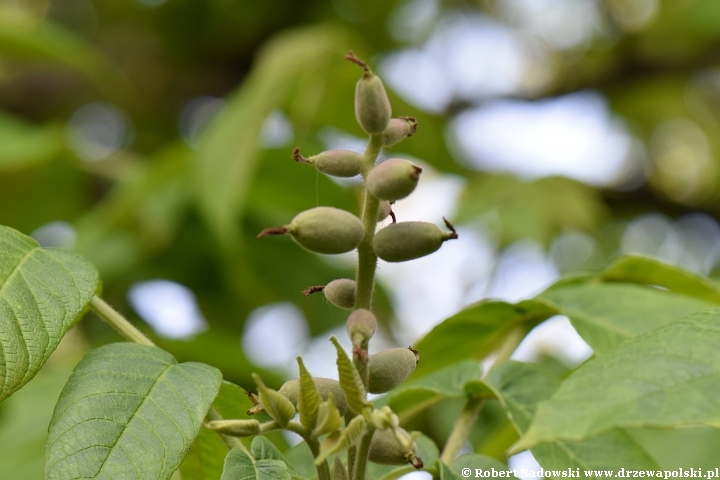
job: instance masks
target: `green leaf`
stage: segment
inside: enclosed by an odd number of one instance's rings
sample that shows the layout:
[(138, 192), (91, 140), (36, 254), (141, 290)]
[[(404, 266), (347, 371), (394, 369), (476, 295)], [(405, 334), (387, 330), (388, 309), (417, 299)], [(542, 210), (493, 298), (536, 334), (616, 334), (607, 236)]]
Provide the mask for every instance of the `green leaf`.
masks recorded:
[(509, 175), (482, 175), (471, 179), (459, 200), (459, 209), (456, 220), (460, 223), (470, 221), (481, 215), (496, 229), (502, 245), (525, 238), (533, 238), (547, 245), (558, 233), (568, 230), (593, 231), (607, 214), (606, 209), (597, 192), (588, 186), (576, 181), (560, 177), (547, 177), (529, 182), (521, 180)]
[[(532, 453), (540, 464), (547, 469), (556, 469), (579, 468), (583, 470), (617, 470), (621, 468), (640, 469), (654, 469), (659, 468), (657, 464), (647, 453), (644, 447), (622, 430), (616, 430), (582, 441), (557, 441), (541, 444), (532, 449)], [(520, 435), (525, 433), (532, 422), (538, 403), (551, 397), (560, 384), (559, 379), (549, 371), (539, 365), (521, 362), (509, 361), (496, 366), (488, 374), (485, 381), (496, 393)]]
[(300, 421), (307, 429), (315, 429), (318, 416), (318, 409), (322, 401), (316, 385), (311, 376), (305, 367), (301, 357), (297, 357), (299, 369), (299, 387), (297, 409), (299, 413)]
[(32, 239), (8, 227), (0, 226), (0, 401), (5, 399), (33, 378), (55, 349), (63, 336), (74, 322), (79, 318), (99, 286), (98, 273), (92, 265), (77, 254), (55, 249), (43, 249)]
[(101, 347), (88, 354), (79, 364), (63, 390), (50, 423), (46, 455), (45, 478), (123, 478), (168, 479), (178, 467), (198, 433), (201, 423), (220, 387), (221, 375), (217, 369), (204, 364), (188, 362), (180, 364), (169, 354), (158, 348), (128, 343), (117, 343)]
[(353, 418), (341, 432), (336, 442), (328, 448), (321, 447), (320, 455), (316, 457), (315, 464), (319, 465), (323, 462), (330, 456), (338, 452), (349, 448), (355, 445), (359, 440), (367, 431), (367, 423), (364, 417), (359, 415)]
[[(255, 170), (261, 146), (261, 129), (268, 114), (287, 99), (302, 73), (324, 66), (329, 59), (341, 58), (344, 53), (344, 34), (341, 30), (323, 25), (284, 33), (267, 43), (260, 52), (253, 68), (241, 87), (228, 102), (226, 107), (209, 126), (203, 136), (195, 164), (201, 210), (212, 230), (226, 248), (234, 248), (239, 241), (237, 217), (243, 210), (246, 194)], [(288, 167), (293, 165), (288, 158)]]
[(215, 432), (202, 428), (189, 450), (180, 467), (180, 472), (183, 480), (217, 480), (222, 474), (226, 450), (227, 448), (221, 439)]
[(228, 452), (226, 457), (221, 480), (292, 480), (289, 472), (287, 466), (284, 461), (275, 459), (262, 459), (255, 461), (240, 449), (234, 448)]
[(320, 403), (317, 413), (316, 422), (316, 426), (312, 433), (315, 438), (325, 434), (331, 433), (339, 429), (342, 425), (342, 420), (338, 409), (335, 403), (334, 395), (330, 392), (328, 399)]
[(550, 441), (561, 440), (582, 440), (616, 428), (641, 427), (676, 427), (707, 424), (712, 425), (720, 424), (720, 405), (717, 401), (720, 390), (720, 351), (717, 347), (720, 342), (720, 310), (695, 314), (631, 339), (607, 354), (590, 360), (568, 377), (552, 397), (539, 405), (533, 422), (514, 450), (521, 450)]
[(300, 474), (289, 464), (284, 456), (268, 438), (264, 436), (258, 436), (253, 439), (251, 446), (251, 453), (257, 461), (274, 460), (280, 461), (284, 464), (292, 479), (304, 480)]
[[(471, 477), (475, 478), (475, 469), (491, 472), (492, 470), (505, 472), (509, 470), (508, 466), (491, 457), (478, 454), (472, 454), (468, 455), (464, 455), (455, 460), (451, 468), (439, 460), (435, 463), (440, 475), (440, 480), (460, 480), (469, 476), (463, 474), (463, 469), (471, 469)], [(515, 477), (511, 472), (511, 477)]]
[(673, 265), (669, 265), (648, 257), (637, 255), (625, 255), (617, 260), (602, 273), (601, 278), (606, 281), (613, 281), (639, 283), (660, 286), (674, 292), (698, 298), (707, 302), (720, 303), (720, 288), (710, 280)]
[(267, 387), (259, 376), (253, 373), (253, 377), (258, 387), (259, 398), (261, 403), (268, 415), (284, 428), (290, 422), (295, 415), (296, 411), (295, 406), (285, 396), (274, 390)]
[(576, 330), (597, 354), (602, 354), (614, 348), (625, 340), (696, 312), (707, 310), (716, 306), (702, 300), (649, 287), (632, 284), (616, 283), (603, 284), (587, 283), (556, 288), (542, 294), (541, 298), (551, 302), (564, 314), (568, 316)]
[(381, 397), (374, 402), (377, 407), (388, 405), (400, 418), (404, 422), (416, 415), (426, 408), (446, 398), (466, 398), (465, 386), (470, 382), (479, 379), (481, 375), (480, 365), (474, 361), (464, 361), (434, 372), (429, 375), (411, 381)]
[(508, 334), (517, 327), (524, 326), (530, 328), (541, 321), (559, 312), (542, 301), (530, 300), (514, 304), (498, 301), (485, 301), (467, 308), (437, 325), (414, 346), (421, 356), (421, 360), (411, 378), (416, 378), (462, 360), (471, 359), (480, 360), (499, 347)]
[(349, 407), (354, 413), (359, 414), (365, 408), (372, 405), (366, 399), (366, 392), (362, 381), (355, 367), (345, 351), (340, 344), (334, 335), (330, 339), (336, 348), (337, 354), (337, 364), (338, 368), (340, 385), (344, 392)]

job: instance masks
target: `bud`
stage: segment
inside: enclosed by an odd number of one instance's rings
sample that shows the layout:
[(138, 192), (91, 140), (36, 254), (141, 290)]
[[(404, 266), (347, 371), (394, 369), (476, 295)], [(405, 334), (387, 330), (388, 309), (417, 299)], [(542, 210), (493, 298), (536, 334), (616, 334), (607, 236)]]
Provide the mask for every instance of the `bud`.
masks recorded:
[[(369, 460), (375, 463), (386, 465), (404, 465), (411, 461), (412, 458), (416, 458), (417, 447), (414, 441), (409, 448), (404, 447), (398, 440), (392, 429), (379, 430), (374, 433), (370, 446), (369, 455)], [(410, 434), (400, 427), (396, 428), (410, 437)]]
[(386, 219), (387, 217), (392, 215), (393, 219), (393, 222), (395, 222), (395, 218), (390, 203), (382, 199), (379, 203), (378, 214), (377, 221), (380, 222)]
[(302, 156), (298, 147), (293, 151), (292, 158), (299, 162), (309, 164), (313, 166), (319, 171), (332, 176), (345, 178), (357, 176), (361, 173), (361, 168), (363, 157), (360, 153), (349, 150), (339, 149), (330, 150), (307, 158)]
[(352, 309), (355, 302), (356, 281), (349, 279), (336, 279), (327, 284), (324, 288), (323, 292), (327, 300), (332, 304), (340, 308), (347, 309)]
[(451, 224), (445, 220), (446, 224), (452, 232), (443, 232), (435, 224), (424, 222), (401, 222), (392, 224), (378, 231), (374, 239), (374, 250), (378, 257), (388, 262), (401, 262), (416, 259), (430, 254), (438, 250), (445, 241), (459, 238)]
[[(335, 401), (336, 406), (341, 416), (344, 416), (348, 411), (348, 407), (344, 392), (337, 380), (317, 377), (312, 377), (323, 400), (327, 400), (332, 395)], [(297, 405), (299, 390), (299, 379), (295, 379), (286, 382), (278, 391), (288, 399), (293, 405)]]
[(388, 125), (391, 115), (391, 106), (381, 79), (371, 71), (367, 64), (350, 52), (345, 58), (361, 66), (364, 70), (363, 77), (356, 83), (355, 102), (355, 112), (356, 118), (360, 126), (369, 134), (378, 134), (383, 132)]
[(390, 201), (395, 201), (407, 197), (417, 186), (422, 168), (421, 168), (406, 160), (400, 159), (391, 159), (383, 162), (374, 167), (367, 175), (367, 187), (371, 194), (380, 199)]
[(357, 247), (363, 238), (364, 230), (361, 220), (354, 215), (346, 211), (332, 207), (318, 207), (299, 213), (288, 226), (276, 227), (263, 230), (257, 237), (260, 238), (270, 235), (290, 234), (296, 242), (306, 249), (317, 253), (330, 254), (337, 254), (349, 252)]
[(240, 437), (257, 435), (261, 433), (261, 427), (259, 421), (252, 419), (247, 420), (239, 419), (237, 420), (217, 420), (208, 422), (205, 424), (206, 428), (210, 429), (219, 433), (227, 435)]
[(417, 129), (417, 121), (414, 117), (404, 116), (397, 118), (391, 118), (386, 129), (383, 133), (383, 141), (384, 147), (389, 147), (394, 145), (405, 139), (414, 135)]
[(370, 356), (368, 363), (369, 375), (368, 392), (375, 394), (380, 393), (385, 393), (395, 388), (408, 378), (414, 371), (419, 359), (418, 353), (410, 348), (395, 348), (376, 353)]
[(367, 309), (359, 309), (352, 312), (347, 320), (346, 327), (348, 334), (354, 346), (360, 346), (366, 350), (369, 339), (375, 334), (377, 326), (377, 321), (375, 315)]

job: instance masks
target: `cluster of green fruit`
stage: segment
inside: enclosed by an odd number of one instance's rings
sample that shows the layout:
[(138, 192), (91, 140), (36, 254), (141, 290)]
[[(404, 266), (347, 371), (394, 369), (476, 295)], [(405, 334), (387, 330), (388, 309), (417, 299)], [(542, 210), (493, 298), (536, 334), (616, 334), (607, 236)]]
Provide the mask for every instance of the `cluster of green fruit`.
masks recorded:
[[(276, 427), (295, 428), (313, 441), (326, 434), (334, 434), (333, 447), (313, 451), (319, 467), (329, 455), (348, 449), (349, 478), (364, 478), (364, 463), (353, 471), (352, 464), (359, 463), (363, 453), (371, 461), (382, 464), (401, 465), (409, 462), (420, 469), (422, 462), (417, 456), (416, 436), (401, 428), (397, 417), (388, 407), (375, 410), (366, 398), (367, 393), (379, 394), (388, 392), (400, 385), (413, 373), (420, 357), (413, 348), (395, 348), (368, 355), (369, 342), (377, 328), (376, 316), (369, 310), (377, 258), (394, 263), (419, 258), (437, 251), (446, 240), (457, 238), (457, 234), (446, 220), (450, 232), (445, 232), (430, 222), (397, 222), (391, 204), (410, 195), (417, 186), (422, 169), (405, 159), (390, 159), (376, 165), (376, 159), (381, 149), (395, 144), (415, 133), (418, 124), (413, 117), (391, 118), (391, 107), (382, 82), (365, 63), (350, 52), (347, 59), (361, 66), (365, 72), (356, 85), (355, 112), (359, 124), (370, 136), (370, 144), (364, 155), (350, 150), (331, 150), (306, 158), (296, 148), (292, 156), (296, 161), (310, 165), (323, 173), (338, 177), (362, 176), (364, 182), (365, 208), (361, 219), (349, 212), (328, 206), (317, 207), (300, 213), (287, 225), (264, 230), (257, 236), (289, 235), (305, 249), (322, 254), (339, 254), (358, 249), (358, 280), (337, 279), (324, 286), (308, 288), (306, 294), (322, 291), (329, 302), (337, 307), (353, 310), (345, 326), (353, 346), (352, 362), (334, 337), (332, 340), (338, 351), (339, 380), (310, 377), (299, 358), (300, 378), (287, 382), (277, 391), (268, 388), (256, 377), (260, 396), (250, 396), (256, 406), (247, 413), (253, 414), (265, 410), (274, 420), (264, 425), (255, 420), (227, 420), (210, 422), (208, 426), (228, 435), (255, 435)], [(345, 466), (336, 460), (333, 478), (344, 478)], [(297, 410), (306, 431), (291, 424)], [(377, 223), (392, 216), (392, 223), (376, 232)], [(362, 450), (360, 439), (369, 432), (371, 437), (366, 449)], [(340, 416), (345, 417), (345, 428), (340, 432)]]

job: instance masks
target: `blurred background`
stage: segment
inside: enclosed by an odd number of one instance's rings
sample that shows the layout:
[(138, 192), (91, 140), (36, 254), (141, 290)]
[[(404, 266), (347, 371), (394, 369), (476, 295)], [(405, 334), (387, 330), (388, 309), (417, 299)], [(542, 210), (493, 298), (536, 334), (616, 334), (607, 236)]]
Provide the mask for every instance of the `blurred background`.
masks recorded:
[[(361, 72), (342, 58), (350, 48), (367, 60), (386, 81), (395, 115), (416, 116), (419, 132), (383, 155), (412, 159), (425, 169), (417, 192), (394, 207), (399, 220), (453, 221), (461, 237), (433, 255), (407, 264), (380, 264), (376, 307), (383, 329), (370, 349), (412, 344), (436, 323), (483, 297), (514, 301), (534, 295), (564, 274), (597, 269), (622, 252), (641, 252), (712, 277), (720, 260), (720, 4), (715, 0), (271, 0), (0, 0), (0, 222), (33, 236), (42, 246), (69, 248), (89, 258), (100, 269), (105, 298), (178, 359), (208, 362), (220, 368), (227, 379), (250, 389), (252, 372), (259, 372), (272, 387), (295, 375), (294, 357), (300, 352), (315, 376), (336, 376), (329, 334), (343, 332), (346, 315), (318, 297), (304, 298), (300, 290), (353, 274), (354, 255), (323, 257), (303, 251), (288, 238), (254, 239), (262, 228), (286, 224), (300, 211), (322, 204), (358, 211), (358, 181), (335, 181), (289, 159), (294, 146), (309, 155), (331, 148), (364, 149), (366, 140), (353, 115), (353, 87)], [(45, 432), (56, 398), (72, 368), (89, 349), (120, 338), (92, 314), (71, 332), (38, 378), (0, 406), (0, 478), (40, 479)], [(574, 367), (593, 353), (560, 316), (540, 326), (515, 354), (515, 358), (541, 362), (560, 370)], [(477, 452), (500, 457), (515, 435), (497, 406), (486, 408), (473, 436)], [(438, 406), (421, 427), (441, 445), (451, 428), (443, 419), (456, 414), (458, 405)], [(281, 448), (294, 439), (277, 437)], [(512, 462), (533, 462), (527, 455)]]

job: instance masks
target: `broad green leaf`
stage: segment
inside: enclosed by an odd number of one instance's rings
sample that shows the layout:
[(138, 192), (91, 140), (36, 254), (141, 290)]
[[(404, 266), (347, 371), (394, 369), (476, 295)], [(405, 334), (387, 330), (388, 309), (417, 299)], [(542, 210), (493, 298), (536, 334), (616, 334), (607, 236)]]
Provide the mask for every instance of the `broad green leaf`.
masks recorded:
[[(531, 451), (539, 463), (546, 469), (556, 469), (579, 468), (583, 470), (617, 470), (621, 468), (644, 469), (655, 469), (659, 466), (647, 453), (644, 447), (622, 430), (616, 430), (582, 441), (555, 441), (536, 446)], [(538, 403), (551, 397), (560, 384), (559, 379), (543, 367), (533, 364), (510, 361), (494, 367), (489, 373), (485, 380), (497, 394), (519, 434), (525, 433), (532, 422)]]
[[(442, 480), (459, 480), (470, 477), (476, 478), (476, 470), (482, 470), (482, 478), (487, 470), (487, 477), (491, 477), (493, 468), (496, 472), (502, 471), (505, 472), (509, 471), (509, 467), (493, 458), (478, 454), (472, 454), (468, 455), (464, 455), (456, 459), (452, 466), (449, 467), (439, 460), (435, 463), (440, 474), (439, 477)], [(469, 476), (467, 474), (463, 475), (463, 470), (467, 471), (469, 468), (471, 473)], [(510, 478), (515, 477), (511, 472)], [(494, 478), (500, 478), (499, 476)]]
[(233, 383), (224, 380), (221, 385), (219, 392), (213, 404), (216, 409), (224, 418), (229, 419), (246, 418), (246, 413), (253, 405), (244, 389)]
[(635, 428), (626, 430), (627, 435), (642, 446), (647, 453), (655, 459), (661, 470), (674, 470), (680, 468), (702, 468), (707, 471), (718, 467), (718, 451), (720, 451), (720, 429), (704, 426), (674, 429), (660, 428)]
[(297, 360), (299, 368), (299, 387), (297, 407), (301, 423), (308, 429), (315, 429), (316, 423), (318, 416), (318, 410), (322, 401), (316, 385), (311, 376), (305, 367), (302, 360), (299, 356)]
[(593, 231), (607, 212), (597, 192), (582, 183), (562, 177), (548, 177), (528, 182), (509, 175), (483, 175), (471, 179), (460, 198), (457, 219), (460, 223), (470, 221), (481, 215), (496, 230), (501, 242), (505, 244), (525, 238), (533, 238), (547, 245), (558, 233), (567, 230)]
[(336, 349), (337, 355), (337, 362), (340, 386), (344, 391), (349, 408), (356, 413), (361, 413), (364, 408), (371, 405), (366, 399), (366, 392), (362, 381), (357, 370), (343, 348), (340, 344), (335, 336), (331, 336), (331, 340)]
[(464, 361), (434, 372), (426, 376), (410, 381), (375, 401), (377, 407), (388, 405), (400, 418), (403, 423), (431, 405), (446, 398), (464, 398), (466, 394), (465, 386), (471, 381), (480, 379), (481, 369), (479, 364), (474, 361)]
[(46, 125), (38, 126), (28, 124), (10, 115), (0, 112), (0, 170), (19, 168), (49, 160), (64, 149), (62, 130), (58, 125)]
[(98, 288), (99, 282), (98, 273), (92, 265), (77, 254), (61, 250), (40, 248), (34, 240), (8, 227), (0, 226), (0, 401), (5, 399), (33, 378), (55, 349), (63, 336), (74, 322), (78, 320)]
[(284, 456), (268, 438), (264, 436), (257, 436), (252, 440), (251, 449), (251, 453), (258, 462), (269, 460), (281, 461), (285, 465), (290, 477), (294, 480), (304, 480), (302, 476), (289, 464)]
[(221, 480), (292, 480), (286, 464), (282, 460), (270, 459), (254, 460), (240, 449), (234, 448), (228, 452), (225, 461)]
[(89, 353), (79, 364), (63, 390), (50, 423), (46, 455), (45, 478), (123, 478), (168, 479), (178, 467), (198, 433), (202, 421), (218, 391), (222, 380), (219, 370), (204, 364), (188, 362), (180, 364), (169, 354), (158, 348), (128, 343), (117, 343), (103, 346)]
[(720, 341), (720, 309), (695, 314), (631, 339), (607, 354), (590, 360), (568, 377), (550, 399), (540, 403), (532, 424), (514, 450), (522, 450), (550, 441), (586, 439), (613, 429), (636, 427), (673, 427), (720, 424), (720, 404), (716, 401), (720, 391), (720, 349), (716, 348)]
[(714, 308), (715, 305), (699, 299), (669, 292), (655, 288), (632, 284), (614, 283), (605, 284), (587, 283), (552, 289), (540, 297), (556, 306), (562, 313), (568, 316), (577, 331), (596, 353), (602, 354), (614, 348), (625, 340), (696, 312)]
[(283, 33), (266, 44), (259, 54), (253, 68), (241, 87), (229, 101), (226, 107), (209, 126), (203, 137), (196, 161), (196, 174), (200, 207), (211, 229), (226, 248), (234, 249), (239, 241), (237, 216), (243, 211), (246, 193), (255, 171), (261, 145), (261, 129), (268, 114), (286, 100), (302, 73), (324, 65), (328, 59), (342, 58), (344, 51), (344, 35), (342, 31), (329, 26), (318, 26)]
[(707, 302), (720, 303), (720, 287), (706, 278), (700, 276), (678, 267), (664, 263), (654, 259), (638, 255), (625, 255), (604, 270), (600, 277), (606, 281), (613, 281), (639, 283), (660, 286), (674, 292), (698, 298)]
[(421, 360), (411, 378), (417, 378), (448, 365), (467, 359), (480, 360), (499, 347), (508, 334), (517, 327), (525, 325), (529, 328), (559, 312), (542, 301), (529, 300), (514, 304), (498, 301), (487, 301), (468, 307), (437, 325), (414, 346), (420, 352)]
[(227, 448), (221, 439), (216, 433), (205, 428), (202, 428), (189, 450), (180, 467), (180, 472), (183, 480), (217, 480), (222, 474), (225, 456)]

